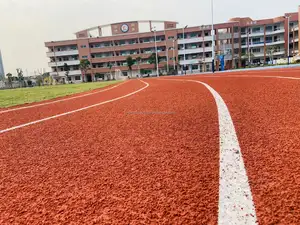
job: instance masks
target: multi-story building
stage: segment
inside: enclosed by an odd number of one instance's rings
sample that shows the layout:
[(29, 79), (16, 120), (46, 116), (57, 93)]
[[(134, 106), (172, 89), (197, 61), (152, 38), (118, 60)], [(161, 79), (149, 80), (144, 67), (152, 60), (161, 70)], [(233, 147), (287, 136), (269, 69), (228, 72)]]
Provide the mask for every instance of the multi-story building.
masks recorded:
[(5, 77), (4, 67), (2, 58), (1, 49), (0, 52), (0, 80), (3, 80)]
[[(89, 81), (93, 81), (95, 77), (109, 73), (116, 70), (122, 71), (124, 75), (128, 74), (129, 70), (125, 59), (129, 56), (137, 60), (132, 72), (134, 76), (139, 73), (156, 74), (155, 65), (149, 63), (149, 56), (157, 51), (160, 61), (158, 66), (160, 71), (168, 71), (177, 70), (181, 74), (186, 67), (187, 73), (198, 73), (212, 70), (212, 52), (216, 51), (215, 66), (219, 71), (222, 55), (226, 69), (242, 67), (251, 64), (265, 64), (276, 59), (287, 58), (288, 55), (293, 56), (299, 54), (299, 30), (300, 6), (299, 12), (287, 13), (282, 16), (270, 19), (254, 20), (248, 17), (230, 19), (227, 23), (214, 24), (215, 44), (214, 50), (212, 47), (213, 39), (210, 25), (179, 28), (177, 22), (169, 21), (132, 21), (99, 26), (76, 32), (76, 39), (72, 40), (46, 42), (45, 45), (48, 49), (47, 55), (50, 59), (51, 75), (57, 79), (66, 79), (63, 64), (67, 63), (71, 69), (69, 76), (73, 82)], [(91, 67), (83, 77), (80, 68), (80, 62), (83, 58), (90, 61)]]

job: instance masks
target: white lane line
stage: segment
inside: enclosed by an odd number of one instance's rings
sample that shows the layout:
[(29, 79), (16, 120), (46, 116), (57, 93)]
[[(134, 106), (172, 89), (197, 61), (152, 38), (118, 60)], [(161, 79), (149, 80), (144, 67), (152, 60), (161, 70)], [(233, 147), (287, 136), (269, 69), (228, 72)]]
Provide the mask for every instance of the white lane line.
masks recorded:
[(212, 94), (216, 102), (218, 111), (220, 140), (220, 164), (219, 195), (219, 208), (218, 223), (219, 225), (238, 224), (248, 225), (257, 224), (257, 219), (251, 191), (241, 151), (233, 122), (227, 106), (221, 96), (211, 87), (207, 84), (196, 80), (190, 80), (188, 81), (199, 83), (205, 86)]
[(68, 98), (66, 98), (54, 101), (44, 103), (36, 104), (34, 105), (21, 107), (9, 109), (7, 110), (0, 111), (0, 114), (6, 113), (14, 111), (18, 111), (24, 109), (32, 108), (36, 107), (41, 106), (52, 104), (60, 102), (67, 101), (71, 100), (88, 96), (96, 94), (110, 90), (111, 90), (127, 82), (123, 82), (119, 84), (111, 87), (109, 88), (103, 89), (99, 91), (94, 92), (81, 95)]
[(102, 102), (85, 107), (81, 108), (71, 111), (59, 114), (53, 116), (38, 120), (34, 121), (24, 124), (16, 126), (2, 130), (0, 130), (0, 134), (1, 134), (14, 130), (28, 126), (46, 121), (60, 117), (68, 115), (85, 110), (99, 106), (105, 104), (112, 102), (128, 97), (137, 93), (149, 87), (149, 83), (139, 80), (143, 83), (147, 85), (142, 88), (141, 88), (136, 91), (130, 93), (126, 95)]

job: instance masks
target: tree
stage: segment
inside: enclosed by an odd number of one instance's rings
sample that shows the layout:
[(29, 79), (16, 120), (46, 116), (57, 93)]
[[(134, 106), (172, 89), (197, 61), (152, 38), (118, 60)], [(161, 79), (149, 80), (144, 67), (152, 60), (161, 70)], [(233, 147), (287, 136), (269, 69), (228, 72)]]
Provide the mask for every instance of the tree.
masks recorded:
[(11, 87), (12, 89), (12, 84), (13, 78), (11, 73), (7, 73), (6, 75), (8, 80), (8, 84), (10, 88)]
[(127, 65), (131, 74), (131, 78), (132, 76), (132, 67), (135, 63), (135, 60), (130, 56), (129, 55), (126, 59)]
[(66, 63), (64, 63), (63, 69), (64, 69), (66, 77), (67, 77), (68, 83), (71, 83), (69, 82), (69, 78), (70, 66)]
[(21, 68), (18, 68), (16, 69), (19, 83), (19, 86), (22, 87), (23, 85), (24, 77), (23, 76), (23, 72)]
[[(159, 56), (157, 61), (156, 58), (156, 53), (152, 53), (150, 57), (149, 56), (148, 61), (150, 64), (154, 64), (155, 71), (156, 69), (157, 65), (156, 67), (157, 63), (159, 64), (160, 60), (160, 58)], [(158, 77), (158, 74), (157, 75)]]
[(138, 68), (139, 74), (141, 74), (140, 68), (140, 64), (142, 60), (142, 58), (141, 57), (137, 57), (136, 60)]
[(115, 77), (113, 77), (112, 72), (112, 67), (113, 65), (110, 61), (109, 63), (108, 61), (107, 66), (109, 69), (110, 70), (109, 77), (107, 75), (107, 80), (113, 79), (114, 81), (115, 79)]
[(276, 51), (276, 48), (273, 46), (269, 46), (267, 49), (267, 54), (268, 54), (270, 59), (273, 65), (273, 55)]
[(82, 73), (82, 79), (84, 83), (85, 81), (85, 77), (86, 73), (90, 67), (90, 63), (91, 64), (89, 60), (85, 59), (81, 59), (83, 60), (80, 60), (80, 69)]

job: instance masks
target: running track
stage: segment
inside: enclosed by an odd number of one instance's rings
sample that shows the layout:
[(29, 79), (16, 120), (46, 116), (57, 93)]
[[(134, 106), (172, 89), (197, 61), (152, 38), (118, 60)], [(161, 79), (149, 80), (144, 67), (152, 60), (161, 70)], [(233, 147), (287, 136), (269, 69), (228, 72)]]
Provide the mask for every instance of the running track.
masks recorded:
[(199, 76), (173, 77), (154, 79), (132, 80), (118, 86), (77, 98), (66, 97), (61, 101), (47, 101), (47, 104), (27, 105), (23, 108), (0, 109), (1, 120), (0, 125), (0, 224), (269, 224), (300, 224), (300, 70), (293, 69), (254, 71)]

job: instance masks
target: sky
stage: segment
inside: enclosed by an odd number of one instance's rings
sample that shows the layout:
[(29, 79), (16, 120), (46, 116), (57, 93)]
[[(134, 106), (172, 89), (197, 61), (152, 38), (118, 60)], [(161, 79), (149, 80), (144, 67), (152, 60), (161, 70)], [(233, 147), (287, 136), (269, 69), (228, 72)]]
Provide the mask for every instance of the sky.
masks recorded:
[[(70, 39), (75, 39), (75, 32), (103, 24), (108, 24), (118, 22), (140, 20), (169, 20), (179, 22), (179, 26), (198, 26), (211, 23), (211, 12), (210, 8), (211, 0), (130, 0), (126, 1), (122, 0), (0, 0), (0, 47), (3, 58), (5, 73), (9, 72), (15, 74), (16, 68), (22, 68), (25, 75), (33, 75), (35, 71), (45, 68), (48, 72), (50, 69), (47, 64), (49, 60), (46, 56), (47, 49), (43, 46), (45, 41), (50, 41)], [(297, 12), (300, 4), (300, 0), (253, 0), (249, 1), (239, 0), (214, 0), (214, 19), (215, 23), (220, 23), (225, 22), (234, 17), (250, 17), (254, 19), (261, 19), (281, 16), (287, 12)]]

